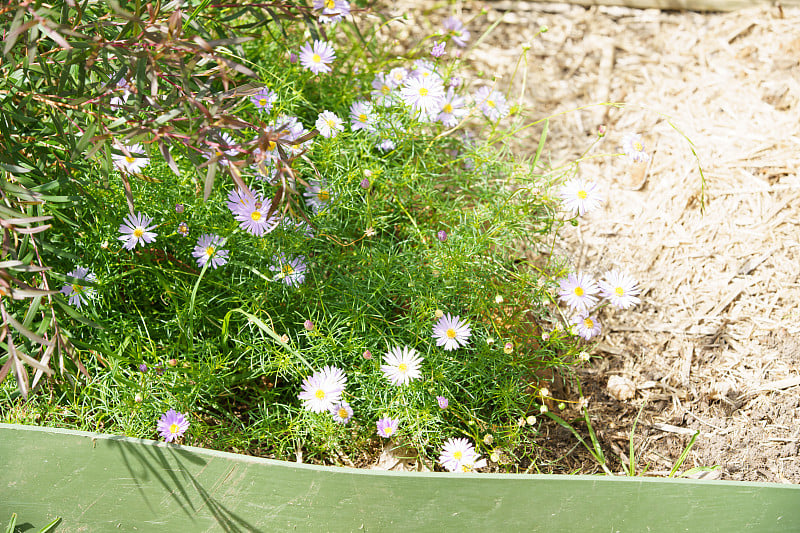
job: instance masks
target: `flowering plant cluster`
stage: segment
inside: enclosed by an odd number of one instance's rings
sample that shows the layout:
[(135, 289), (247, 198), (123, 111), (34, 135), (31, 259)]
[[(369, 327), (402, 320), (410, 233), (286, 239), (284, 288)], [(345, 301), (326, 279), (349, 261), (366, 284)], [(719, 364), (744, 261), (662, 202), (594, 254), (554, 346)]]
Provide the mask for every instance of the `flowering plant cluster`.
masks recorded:
[[(15, 224), (41, 223), (53, 216), (48, 246), (38, 247), (35, 238), (5, 241), (33, 247), (18, 257), (44, 258), (57, 268), (4, 261), (24, 274), (0, 273), (0, 311), (21, 334), (14, 333), (1, 372), (12, 373), (28, 393), (26, 365), (33, 361), (35, 387), (57, 349), (62, 372), (80, 371), (94, 380), (75, 403), (92, 402), (92, 409), (59, 410), (53, 423), (93, 424), (135, 436), (194, 441), (221, 448), (325, 462), (358, 457), (377, 443), (411, 445), (449, 472), (469, 472), (486, 467), (501, 447), (509, 454), (536, 432), (517, 421), (529, 418), (534, 369), (564, 366), (563, 354), (579, 350), (577, 338), (555, 336), (544, 343), (537, 329), (558, 317), (544, 302), (557, 272), (534, 267), (518, 255), (519, 245), (541, 252), (554, 224), (552, 199), (537, 193), (545, 178), (534, 169), (520, 174), (518, 163), (494, 142), (481, 142), (482, 127), (509, 128), (516, 117), (500, 84), (470, 80), (460, 69), (472, 37), (467, 21), (449, 16), (419, 51), (396, 58), (373, 33), (350, 32), (363, 7), (347, 1), (315, 0), (312, 6), (278, 2), (283, 19), (276, 23), (272, 10), (255, 6), (246, 16), (232, 6), (206, 6), (190, 13), (170, 6), (119, 13), (94, 3), (71, 20), (103, 21), (97, 52), (104, 60), (87, 55), (76, 65), (66, 48), (38, 56), (28, 49), (18, 57), (65, 61), (68, 69), (91, 68), (85, 79), (41, 97), (69, 115), (36, 150), (20, 149), (21, 158), (38, 152), (54, 169), (75, 161), (61, 182), (14, 176), (21, 210)], [(588, 340), (600, 327), (591, 316), (600, 295), (619, 308), (637, 303), (638, 285), (616, 270), (599, 283), (579, 273), (560, 281), (561, 298), (583, 316), (578, 332)], [(580, 215), (600, 205), (593, 186), (577, 181), (564, 187), (564, 206)], [(50, 153), (58, 129), (76, 135), (61, 152)], [(642, 139), (630, 139), (630, 157), (642, 162)], [(37, 168), (28, 158), (23, 166), (4, 160), (3, 172)], [(73, 390), (57, 379), (47, 383), (69, 397)], [(144, 43), (125, 33), (141, 26)], [(21, 233), (34, 236), (42, 230), (32, 226)], [(26, 326), (42, 315), (35, 333)], [(153, 53), (151, 62), (135, 59)]]
[[(641, 291), (636, 280), (629, 273), (616, 269), (606, 272), (603, 280), (598, 282), (586, 273), (572, 273), (558, 281), (558, 296), (560, 301), (564, 303), (575, 313), (571, 320), (573, 331), (587, 341), (601, 334), (601, 325), (596, 316), (596, 311), (609, 304), (623, 311), (640, 303), (639, 295)], [(604, 200), (600, 187), (597, 183), (579, 178), (571, 178), (561, 185), (558, 191), (564, 209), (576, 216), (580, 216), (601, 206)], [(622, 137), (622, 151), (632, 163), (648, 162), (650, 156), (645, 152), (641, 135), (628, 133)], [(600, 303), (598, 298), (605, 298), (606, 302)]]

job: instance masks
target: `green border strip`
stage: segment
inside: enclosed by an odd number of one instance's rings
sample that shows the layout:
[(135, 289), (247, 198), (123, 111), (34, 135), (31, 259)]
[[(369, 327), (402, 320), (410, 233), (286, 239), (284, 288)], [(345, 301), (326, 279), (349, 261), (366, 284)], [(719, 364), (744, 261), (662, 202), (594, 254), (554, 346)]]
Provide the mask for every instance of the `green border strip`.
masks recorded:
[(588, 531), (721, 531), (800, 531), (800, 485), (648, 478), (502, 474), (401, 473), (298, 464), (147, 440), (51, 428), (0, 424), (0, 524), (17, 512), (17, 526), (41, 528), (59, 515), (62, 519), (55, 531), (232, 531), (460, 531)]

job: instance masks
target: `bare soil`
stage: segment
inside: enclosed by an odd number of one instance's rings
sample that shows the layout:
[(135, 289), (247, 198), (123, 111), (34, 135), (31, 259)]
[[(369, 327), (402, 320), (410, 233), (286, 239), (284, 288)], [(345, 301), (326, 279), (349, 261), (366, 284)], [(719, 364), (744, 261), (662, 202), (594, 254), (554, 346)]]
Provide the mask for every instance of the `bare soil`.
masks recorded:
[[(552, 116), (545, 157), (555, 165), (578, 158), (595, 138), (599, 124), (609, 131), (590, 154), (619, 153), (622, 134), (641, 132), (652, 160), (646, 165), (634, 165), (619, 156), (583, 160), (578, 173), (599, 183), (605, 191), (604, 207), (583, 217), (579, 226), (564, 228), (557, 249), (571, 258), (575, 268), (598, 276), (613, 266), (626, 269), (643, 285), (642, 305), (624, 312), (603, 310), (603, 337), (593, 350), (594, 360), (576, 372), (589, 401), (589, 414), (613, 470), (621, 472), (635, 416), (645, 406), (633, 436), (639, 469), (647, 463), (650, 473), (667, 475), (695, 431), (700, 432), (682, 470), (697, 466), (720, 466), (709, 476), (723, 479), (800, 483), (800, 338), (800, 306), (798, 213), (800, 209), (800, 8), (754, 8), (731, 13), (698, 13), (510, 1), (464, 2), (451, 5), (452, 12), (469, 23), (473, 43), (494, 24), (490, 33), (463, 55), (477, 73), (523, 102), (528, 120)], [(556, 425), (544, 425), (540, 465), (541, 470), (595, 472), (599, 467), (569, 432)], [(433, 2), (417, 0), (391, 8), (408, 16), (405, 32), (434, 32), (446, 12)], [(518, 137), (518, 149), (534, 153), (542, 127), (532, 127)], [(577, 402), (577, 388), (569, 383), (551, 393), (563, 400)], [(525, 91), (520, 70), (511, 79), (524, 46), (528, 46)], [(630, 395), (607, 387), (611, 376), (622, 377)], [(624, 107), (591, 104), (624, 101)]]

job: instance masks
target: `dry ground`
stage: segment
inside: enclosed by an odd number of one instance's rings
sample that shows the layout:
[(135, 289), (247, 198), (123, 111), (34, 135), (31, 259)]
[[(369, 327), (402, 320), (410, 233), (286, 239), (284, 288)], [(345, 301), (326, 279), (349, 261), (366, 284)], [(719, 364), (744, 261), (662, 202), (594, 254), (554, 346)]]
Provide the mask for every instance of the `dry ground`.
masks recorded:
[[(591, 364), (579, 371), (593, 422), (617, 470), (625, 459), (632, 422), (641, 404), (646, 403), (635, 437), (638, 465), (648, 464), (652, 472), (667, 473), (694, 431), (701, 431), (684, 467), (720, 465), (712, 478), (800, 483), (800, 396), (800, 286), (798, 282), (800, 186), (800, 9), (777, 7), (708, 14), (502, 1), (462, 2), (450, 6), (469, 25), (474, 39), (497, 21), (497, 27), (464, 57), (514, 95), (521, 89), (520, 75), (511, 83), (512, 72), (525, 43), (529, 43), (527, 85), (523, 97), (531, 120), (599, 102), (626, 102), (624, 109), (600, 106), (561, 115), (551, 121), (546, 155), (554, 162), (573, 160), (591, 143), (599, 124), (606, 124), (609, 132), (592, 153), (617, 153), (624, 132), (642, 132), (652, 157), (650, 164), (634, 167), (621, 158), (596, 158), (580, 164), (580, 174), (601, 183), (607, 198), (603, 209), (586, 215), (578, 228), (568, 227), (562, 232), (561, 250), (572, 256), (575, 268), (598, 275), (614, 265), (630, 271), (645, 288), (642, 305), (631, 311), (602, 314), (604, 333)], [(405, 11), (415, 33), (433, 27), (442, 5), (422, 0), (394, 4)], [(631, 399), (616, 399), (606, 387), (610, 376), (625, 377), (636, 390)], [(701, 175), (684, 133), (693, 142), (706, 179), (705, 212), (701, 211)], [(522, 150), (535, 151), (538, 129), (520, 143)], [(597, 468), (578, 453), (572, 461), (588, 472)], [(560, 393), (575, 401), (575, 391), (569, 388)], [(552, 439), (564, 439), (564, 434), (552, 429)], [(541, 25), (549, 31), (536, 37)]]

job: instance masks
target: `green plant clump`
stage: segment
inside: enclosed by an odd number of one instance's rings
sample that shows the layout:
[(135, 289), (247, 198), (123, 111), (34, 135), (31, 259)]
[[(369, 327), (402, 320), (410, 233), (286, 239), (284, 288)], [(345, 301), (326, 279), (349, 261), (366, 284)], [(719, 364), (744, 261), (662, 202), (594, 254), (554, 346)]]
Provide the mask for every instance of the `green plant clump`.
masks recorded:
[[(552, 303), (565, 262), (547, 251), (561, 220), (547, 192), (554, 179), (538, 160), (515, 159), (503, 145), (520, 114), (493, 83), (469, 81), (455, 52), (468, 34), (456, 25), (399, 58), (389, 55), (372, 20), (361, 5), (326, 1), (325, 11), (297, 2), (211, 6), (205, 3), (65, 2), (58, 9), (41, 2), (12, 2), (0, 10), (5, 37), (0, 80), (0, 170), (4, 240), (0, 275), (3, 379), (0, 420), (124, 434), (278, 458), (330, 464), (365, 464), (385, 442), (412, 447), (428, 465), (449, 453), (440, 466), (451, 470), (481, 468), (478, 451), (515, 470), (536, 434), (523, 420), (543, 407), (540, 380), (563, 370), (584, 350)], [(335, 21), (343, 3), (350, 13)]]

